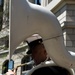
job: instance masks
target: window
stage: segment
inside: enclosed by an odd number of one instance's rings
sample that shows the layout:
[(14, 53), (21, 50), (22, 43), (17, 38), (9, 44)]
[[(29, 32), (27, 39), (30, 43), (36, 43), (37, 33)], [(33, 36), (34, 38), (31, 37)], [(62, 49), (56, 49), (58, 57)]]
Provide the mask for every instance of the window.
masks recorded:
[[(22, 58), (21, 64), (23, 64), (31, 61), (33, 59), (29, 56), (26, 56)], [(30, 70), (31, 69), (33, 65), (31, 64), (26, 65), (21, 67), (21, 73), (23, 71)]]
[(35, 0), (35, 4), (41, 5), (41, 0)]
[[(9, 60), (5, 60), (3, 63), (2, 68), (2, 74), (5, 74), (8, 70), (8, 66)], [(14, 62), (12, 59), (11, 60)]]
[(5, 48), (6, 50), (9, 46), (9, 42), (8, 38), (5, 42)]
[(4, 0), (0, 0), (0, 5), (3, 6)]
[(3, 0), (0, 0), (0, 6), (2, 2), (2, 1)]
[(0, 0), (0, 31), (2, 28), (3, 23), (2, 25), (3, 22), (3, 8), (4, 0)]
[(8, 64), (9, 60), (7, 60), (3, 62), (2, 69), (2, 74), (5, 74), (8, 70)]

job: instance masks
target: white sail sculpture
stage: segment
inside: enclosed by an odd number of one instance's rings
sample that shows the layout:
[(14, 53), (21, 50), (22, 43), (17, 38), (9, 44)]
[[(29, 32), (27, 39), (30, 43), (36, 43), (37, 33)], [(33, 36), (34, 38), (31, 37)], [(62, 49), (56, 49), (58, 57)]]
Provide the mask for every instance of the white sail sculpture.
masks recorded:
[(12, 55), (14, 52), (17, 46), (24, 40), (28, 37), (32, 35), (33, 34), (37, 33), (43, 37), (44, 43), (49, 56), (50, 56), (55, 63), (61, 66), (65, 67), (69, 67), (71, 68), (75, 67), (75, 57), (71, 56), (67, 51), (65, 45), (64, 47), (64, 42), (62, 34), (62, 30), (58, 21), (55, 15), (49, 10), (48, 10), (45, 8), (41, 6), (30, 3), (28, 0), (10, 0), (9, 16), (9, 20), (10, 32), (9, 39), (10, 37), (9, 44), (10, 53), (10, 57), (11, 59)]

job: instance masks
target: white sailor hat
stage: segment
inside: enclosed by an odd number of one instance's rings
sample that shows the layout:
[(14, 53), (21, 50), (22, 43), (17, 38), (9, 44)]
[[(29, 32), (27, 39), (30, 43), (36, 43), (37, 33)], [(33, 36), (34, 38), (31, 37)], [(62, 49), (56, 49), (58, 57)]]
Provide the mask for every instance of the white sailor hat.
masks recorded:
[(28, 42), (29, 50), (28, 49), (27, 54), (31, 54), (32, 52), (32, 48), (33, 48), (39, 44), (43, 42), (42, 37), (40, 35), (36, 34), (35, 34), (30, 37), (26, 39), (27, 44)]

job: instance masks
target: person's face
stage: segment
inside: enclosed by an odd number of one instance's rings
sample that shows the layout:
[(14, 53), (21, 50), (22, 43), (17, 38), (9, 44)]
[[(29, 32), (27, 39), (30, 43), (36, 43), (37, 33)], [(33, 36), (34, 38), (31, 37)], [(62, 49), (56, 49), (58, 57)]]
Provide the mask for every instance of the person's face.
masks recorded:
[(46, 58), (47, 54), (45, 49), (43, 45), (44, 44), (40, 44), (36, 46), (32, 51), (32, 57), (34, 60), (36, 64), (36, 65), (41, 63), (42, 62), (46, 60)]

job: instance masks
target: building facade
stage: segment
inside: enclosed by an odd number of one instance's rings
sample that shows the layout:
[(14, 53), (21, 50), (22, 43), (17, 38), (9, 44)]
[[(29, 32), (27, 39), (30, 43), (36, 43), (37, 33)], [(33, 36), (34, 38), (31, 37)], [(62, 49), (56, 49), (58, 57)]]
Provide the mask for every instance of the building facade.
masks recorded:
[[(48, 9), (54, 13), (59, 21), (60, 24), (63, 32), (64, 42), (67, 49), (67, 50), (75, 52), (75, 1), (73, 0), (28, 0), (33, 3), (38, 4)], [(3, 13), (4, 11), (3, 16), (3, 20), (2, 27), (0, 33), (0, 73), (4, 74), (7, 70), (8, 66), (7, 63), (8, 65), (9, 57), (9, 45), (8, 47), (9, 41), (9, 23), (8, 12), (9, 4), (9, 0), (4, 0), (4, 5), (3, 10), (4, 8)], [(30, 55), (29, 57), (26, 53), (27, 48), (27, 44), (23, 41), (19, 46), (14, 53), (12, 57), (12, 59), (14, 62), (14, 67), (16, 67), (16, 66), (24, 63), (28, 63), (28, 62), (32, 61), (32, 59)], [(30, 64), (22, 67), (19, 67), (17, 72), (18, 74), (19, 75), (23, 73), (23, 72), (28, 70), (32, 68), (33, 66), (33, 65), (31, 62)]]

